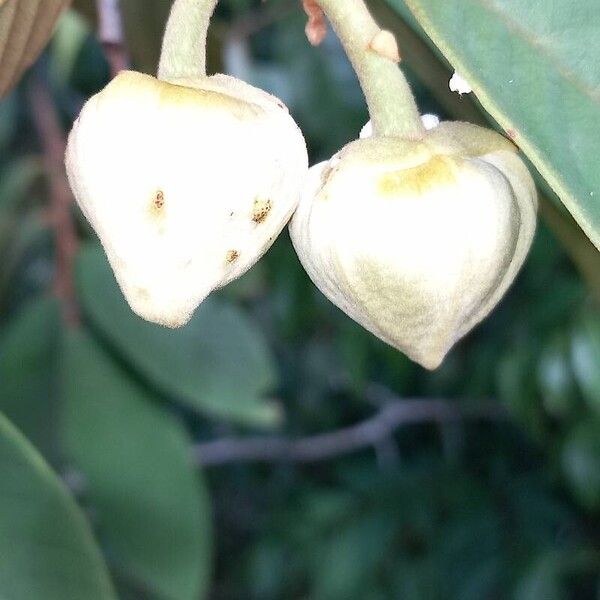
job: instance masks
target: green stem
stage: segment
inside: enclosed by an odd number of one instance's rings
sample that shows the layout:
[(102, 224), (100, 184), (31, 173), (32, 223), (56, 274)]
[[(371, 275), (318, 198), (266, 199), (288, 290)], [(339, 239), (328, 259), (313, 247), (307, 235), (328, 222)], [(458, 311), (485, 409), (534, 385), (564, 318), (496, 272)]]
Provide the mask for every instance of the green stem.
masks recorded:
[(357, 75), (366, 99), (375, 135), (402, 137), (408, 139), (418, 139), (423, 136), (424, 130), (412, 92), (404, 75), (394, 60), (378, 53), (371, 48), (372, 41), (381, 31), (366, 6), (364, 0), (316, 0), (327, 16), (341, 41)]
[(166, 80), (181, 78), (194, 78), (206, 76), (206, 42), (210, 19), (219, 0), (175, 0), (173, 4), (167, 24), (163, 42), (158, 72), (159, 79)]

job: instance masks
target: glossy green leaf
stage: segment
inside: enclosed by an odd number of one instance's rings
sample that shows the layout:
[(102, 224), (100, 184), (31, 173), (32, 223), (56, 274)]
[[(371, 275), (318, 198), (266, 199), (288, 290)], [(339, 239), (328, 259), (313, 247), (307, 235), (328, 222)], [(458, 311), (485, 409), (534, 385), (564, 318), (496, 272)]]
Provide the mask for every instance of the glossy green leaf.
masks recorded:
[(401, 12), (407, 4), (420, 24), (449, 61), (469, 83), (483, 106), (502, 127), (509, 132), (555, 191), (596, 246), (600, 249), (600, 171), (597, 167), (597, 145), (600, 138), (600, 63), (597, 59), (600, 48), (600, 13), (596, 0), (584, 0), (568, 3), (558, 0), (535, 2), (528, 0), (464, 0), (460, 2), (442, 2), (438, 0), (387, 0)]
[(86, 482), (99, 533), (118, 572), (134, 579), (131, 583), (150, 591), (153, 597), (166, 600), (197, 600), (206, 594), (211, 560), (211, 530), (208, 494), (190, 458), (190, 441), (179, 421), (163, 410), (86, 334), (75, 332), (68, 337), (64, 358), (65, 397), (64, 418), (64, 437), (67, 456), (82, 473)]
[(0, 598), (11, 600), (110, 600), (116, 599), (104, 564), (85, 519), (56, 476), (30, 444), (4, 416), (0, 416)]
[(31, 302), (0, 331), (0, 410), (12, 420), (29, 439), (46, 457), (54, 455), (55, 448), (54, 432), (52, 426), (56, 421), (55, 385), (56, 379), (56, 355), (60, 325), (60, 316), (58, 304), (53, 298), (45, 297)]
[(167, 329), (140, 319), (131, 311), (118, 287), (105, 257), (98, 246), (90, 246), (82, 251), (78, 265), (78, 282), (83, 305), (92, 320), (110, 341), (135, 367), (148, 381), (196, 410), (248, 424), (261, 425), (275, 424), (280, 413), (277, 406), (264, 400), (265, 395), (274, 390), (275, 374), (272, 360), (260, 331), (233, 305), (214, 298), (206, 299), (187, 326), (177, 330)]

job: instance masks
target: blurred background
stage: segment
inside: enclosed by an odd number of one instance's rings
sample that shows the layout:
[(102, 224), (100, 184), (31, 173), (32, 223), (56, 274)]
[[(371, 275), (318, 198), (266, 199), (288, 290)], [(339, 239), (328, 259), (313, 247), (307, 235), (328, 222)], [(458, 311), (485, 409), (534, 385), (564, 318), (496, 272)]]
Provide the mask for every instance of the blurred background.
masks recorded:
[[(67, 485), (88, 516), (122, 598), (159, 600), (195, 598), (232, 599), (524, 599), (600, 599), (600, 256), (544, 186), (536, 240), (521, 275), (494, 313), (453, 349), (440, 369), (429, 373), (366, 332), (327, 301), (310, 282), (295, 255), (286, 231), (257, 267), (203, 304), (187, 328), (171, 332), (141, 321), (126, 307), (95, 236), (72, 201), (61, 160), (66, 136), (84, 101), (109, 83), (111, 71), (127, 64), (154, 74), (170, 0), (122, 0), (123, 39), (108, 39), (98, 22), (95, 2), (80, 0), (62, 14), (50, 44), (14, 90), (0, 101), (0, 409), (31, 440)], [(315, 50), (304, 37), (305, 16), (297, 1), (222, 0), (215, 15), (209, 41), (209, 70), (229, 73), (274, 93), (286, 102), (306, 136), (312, 163), (326, 159), (355, 137), (369, 118), (357, 81), (333, 33)], [(424, 38), (400, 2), (369, 2), (380, 23), (397, 34), (404, 62), (422, 111), (447, 119), (487, 122), (475, 99), (448, 91), (451, 70)]]

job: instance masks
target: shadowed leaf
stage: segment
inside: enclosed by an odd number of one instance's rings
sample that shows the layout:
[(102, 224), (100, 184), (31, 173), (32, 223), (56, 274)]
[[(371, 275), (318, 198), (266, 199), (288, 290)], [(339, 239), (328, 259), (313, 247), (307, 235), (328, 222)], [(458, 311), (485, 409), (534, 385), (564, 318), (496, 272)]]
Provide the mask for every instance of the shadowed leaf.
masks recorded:
[(0, 413), (0, 556), (0, 598), (15, 600), (116, 600), (102, 559), (83, 516), (56, 476), (25, 438)]
[(105, 354), (87, 334), (72, 332), (68, 338), (64, 360), (65, 405), (64, 412), (64, 435), (67, 454), (84, 476), (89, 488), (89, 496), (96, 515), (98, 530), (116, 567), (152, 593), (152, 597), (167, 600), (198, 600), (206, 591), (211, 559), (211, 529), (207, 490), (191, 462), (189, 441), (181, 423), (164, 411)]
[(123, 355), (147, 380), (194, 409), (216, 416), (254, 425), (268, 425), (276, 423), (279, 417), (278, 408), (262, 398), (275, 386), (275, 373), (271, 358), (260, 331), (234, 305), (212, 298), (205, 300), (185, 327), (173, 330), (149, 323), (136, 316), (130, 309), (116, 283), (107, 261), (99, 247), (88, 247), (82, 251), (78, 266), (78, 282), (83, 305), (92, 320)]

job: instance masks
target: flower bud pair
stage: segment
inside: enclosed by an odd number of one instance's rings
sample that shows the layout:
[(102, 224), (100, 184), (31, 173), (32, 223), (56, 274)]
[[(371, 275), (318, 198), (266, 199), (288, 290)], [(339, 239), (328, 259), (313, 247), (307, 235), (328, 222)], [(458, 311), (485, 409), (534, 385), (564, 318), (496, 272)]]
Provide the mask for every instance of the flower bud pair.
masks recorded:
[[(299, 129), (280, 100), (241, 81), (224, 75), (187, 77), (170, 75), (188, 71), (187, 53), (197, 40), (193, 35), (180, 45), (178, 34), (191, 34), (186, 15), (194, 15), (205, 29), (215, 1), (178, 0), (174, 6), (167, 31), (160, 78), (124, 71), (86, 104), (71, 133), (66, 156), (67, 170), (77, 201), (100, 238), (117, 279), (132, 309), (145, 319), (171, 327), (183, 326), (206, 295), (245, 273), (265, 253), (300, 204), (289, 227), (298, 256), (312, 280), (330, 300), (368, 330), (427, 368), (437, 368), (450, 348), (494, 308), (513, 281), (527, 254), (535, 229), (536, 193), (533, 181), (512, 143), (494, 132), (466, 123), (443, 123), (423, 130), (409, 89), (397, 67), (397, 52), (380, 52), (381, 40), (397, 48), (390, 33), (378, 30), (363, 5), (365, 28), (379, 33), (360, 51), (352, 21), (340, 4), (322, 1), (332, 12), (373, 108), (388, 121), (386, 135), (353, 141), (325, 163), (309, 168), (305, 143)], [(398, 118), (389, 118), (390, 108), (402, 108)], [(204, 73), (203, 57), (191, 72)]]

